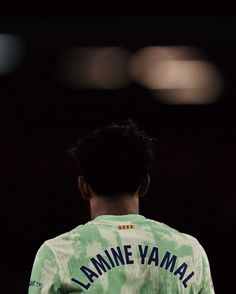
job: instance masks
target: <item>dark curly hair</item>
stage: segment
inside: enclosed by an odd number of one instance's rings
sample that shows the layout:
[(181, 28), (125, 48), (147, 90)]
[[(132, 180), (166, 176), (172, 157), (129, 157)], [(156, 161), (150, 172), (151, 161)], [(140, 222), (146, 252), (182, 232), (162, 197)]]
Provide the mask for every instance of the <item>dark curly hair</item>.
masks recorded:
[(87, 182), (98, 196), (115, 196), (123, 194), (131, 194), (135, 192), (145, 176), (148, 174), (154, 159), (154, 139), (149, 137), (145, 132), (140, 130), (132, 120), (111, 124), (93, 131), (78, 141), (77, 146), (74, 151), (74, 154), (78, 162), (81, 175), (84, 176)]

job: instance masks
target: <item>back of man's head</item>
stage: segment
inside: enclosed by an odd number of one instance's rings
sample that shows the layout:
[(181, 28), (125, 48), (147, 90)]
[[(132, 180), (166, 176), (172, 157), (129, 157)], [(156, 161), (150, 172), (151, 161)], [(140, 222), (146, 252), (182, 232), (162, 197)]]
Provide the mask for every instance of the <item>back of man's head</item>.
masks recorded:
[(86, 181), (97, 195), (110, 197), (125, 194), (133, 194), (137, 189), (146, 175), (148, 174), (154, 158), (153, 139), (147, 136), (145, 132), (141, 131), (133, 121), (130, 120), (125, 122), (111, 124), (93, 131), (79, 140), (77, 146), (75, 154), (79, 163), (81, 175), (84, 176)]

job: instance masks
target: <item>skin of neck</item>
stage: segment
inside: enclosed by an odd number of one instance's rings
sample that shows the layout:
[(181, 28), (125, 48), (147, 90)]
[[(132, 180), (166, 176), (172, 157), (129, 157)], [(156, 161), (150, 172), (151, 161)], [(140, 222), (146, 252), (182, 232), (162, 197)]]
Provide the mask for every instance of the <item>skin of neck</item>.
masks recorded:
[(84, 177), (80, 176), (78, 180), (78, 185), (81, 193), (83, 197), (89, 201), (90, 205), (90, 209), (91, 219), (93, 219), (101, 215), (118, 215), (135, 214), (139, 214), (139, 199), (145, 195), (148, 189), (150, 182), (149, 174), (147, 175), (137, 189), (133, 194), (124, 194), (112, 197), (100, 195), (97, 195), (86, 181)]
[(133, 195), (124, 195), (113, 197), (109, 197), (95, 196), (90, 199), (90, 205), (91, 219), (93, 219), (100, 215), (117, 215), (134, 214), (138, 214), (139, 212), (139, 197), (135, 194)]

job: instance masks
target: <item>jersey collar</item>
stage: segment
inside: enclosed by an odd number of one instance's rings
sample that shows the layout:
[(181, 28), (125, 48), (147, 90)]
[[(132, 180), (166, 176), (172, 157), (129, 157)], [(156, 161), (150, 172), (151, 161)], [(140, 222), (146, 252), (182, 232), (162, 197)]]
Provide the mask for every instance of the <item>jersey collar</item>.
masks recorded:
[(137, 214), (127, 214), (125, 215), (101, 215), (96, 217), (93, 221), (99, 222), (103, 221), (114, 222), (143, 222), (146, 218), (144, 216)]

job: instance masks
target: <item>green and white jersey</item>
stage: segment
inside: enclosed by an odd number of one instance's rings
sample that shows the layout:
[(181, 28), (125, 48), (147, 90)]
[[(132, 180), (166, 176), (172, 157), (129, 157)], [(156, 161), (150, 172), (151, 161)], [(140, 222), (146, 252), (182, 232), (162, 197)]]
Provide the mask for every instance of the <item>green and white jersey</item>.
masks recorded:
[(110, 294), (154, 294), (214, 294), (208, 259), (204, 250), (196, 239), (186, 234), (181, 233), (164, 224), (146, 218), (140, 215), (132, 214), (120, 216), (108, 215), (99, 216), (93, 220), (51, 240), (46, 241), (39, 250), (36, 256), (32, 271), (28, 294), (82, 293), (95, 294), (105, 293)]

